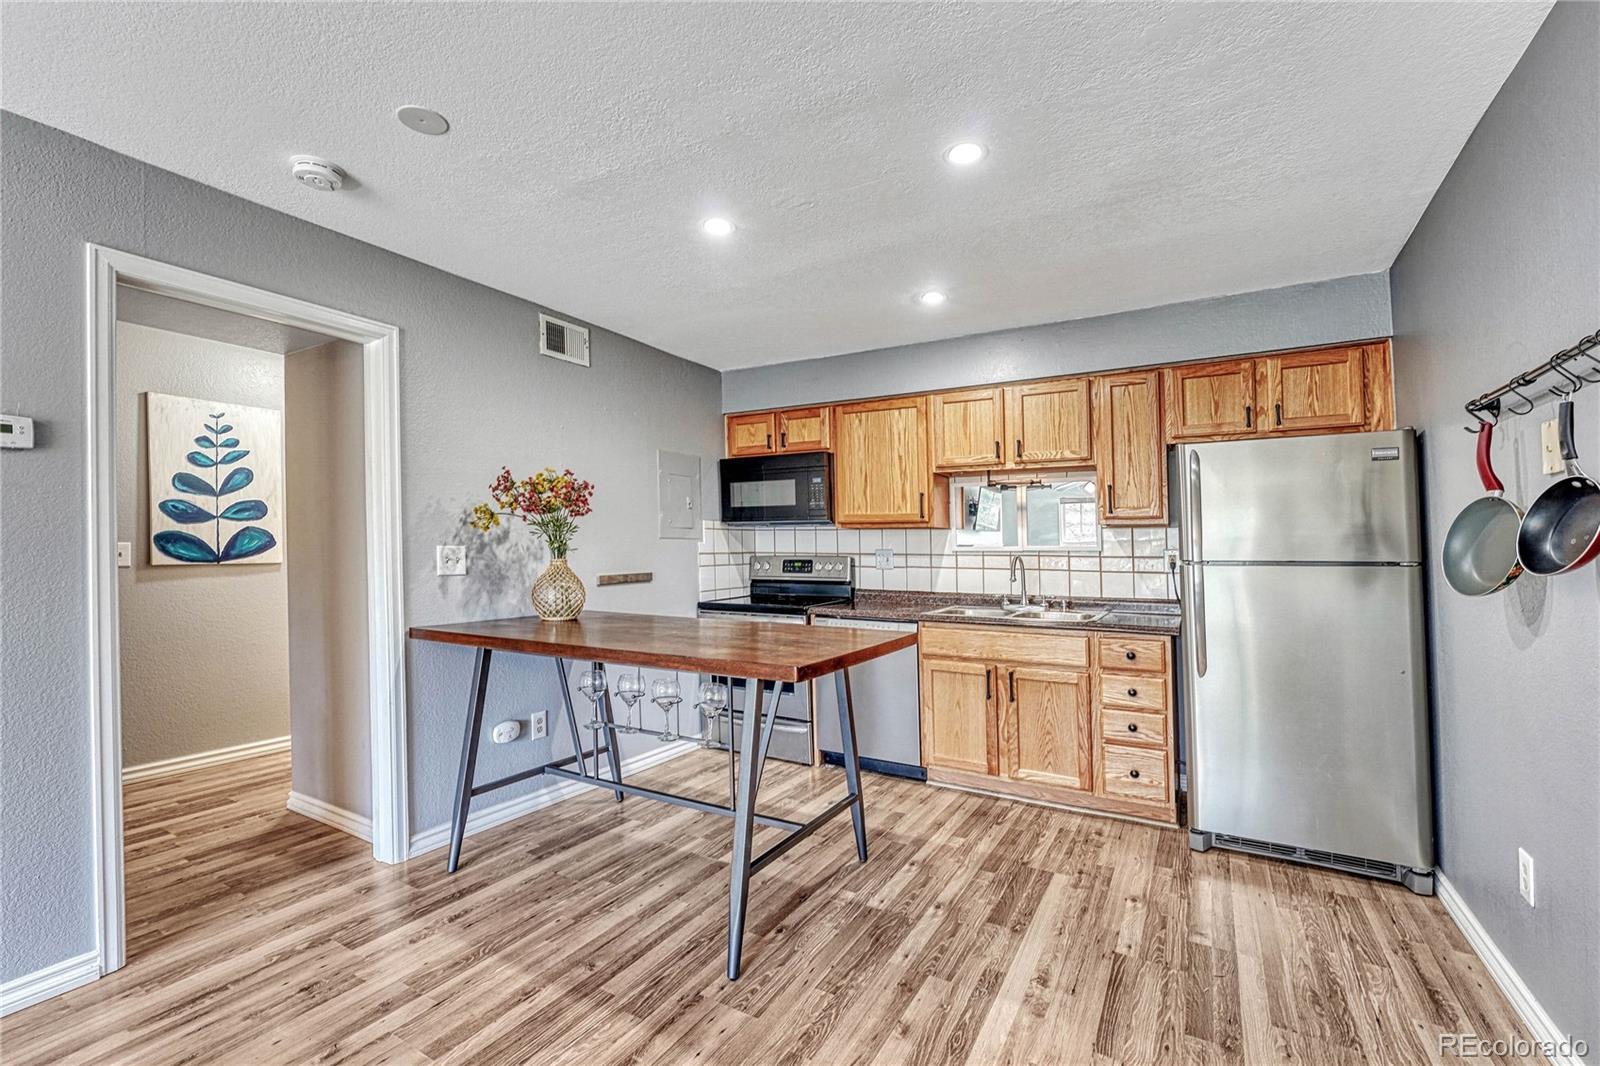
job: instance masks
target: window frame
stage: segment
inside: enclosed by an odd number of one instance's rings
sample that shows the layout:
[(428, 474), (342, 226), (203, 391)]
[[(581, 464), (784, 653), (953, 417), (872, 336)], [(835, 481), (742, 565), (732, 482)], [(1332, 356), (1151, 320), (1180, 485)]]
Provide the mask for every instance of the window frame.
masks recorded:
[[(1031, 545), (1028, 535), (1026, 492), (1031, 488), (1039, 488), (1070, 481), (1087, 482), (1091, 487), (1091, 496), (1098, 496), (1098, 475), (1096, 470), (1074, 471), (1042, 471), (1038, 477), (1025, 482), (992, 481), (984, 476), (951, 477), (949, 485), (951, 514), (953, 518), (951, 533), (951, 552), (958, 554), (1013, 552), (1059, 555), (1097, 555), (1101, 553), (1101, 534), (1104, 527), (1099, 517), (1096, 499), (1090, 501), (1095, 533), (1093, 546)], [(986, 485), (1003, 490), (1011, 489), (1017, 492), (1016, 501), (1018, 544), (980, 545), (964, 545), (959, 542), (963, 534), (971, 534), (965, 528), (964, 498), (966, 489)]]

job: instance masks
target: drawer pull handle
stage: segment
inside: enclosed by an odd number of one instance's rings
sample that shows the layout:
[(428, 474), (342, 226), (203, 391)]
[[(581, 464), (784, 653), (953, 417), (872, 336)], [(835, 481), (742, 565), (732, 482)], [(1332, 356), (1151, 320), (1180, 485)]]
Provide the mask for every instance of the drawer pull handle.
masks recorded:
[(1138, 732), (1138, 727), (1136, 723), (1129, 723), (1127, 726), (1128, 731), (1134, 733)]
[(1127, 695), (1130, 697), (1136, 697), (1138, 694), (1138, 690), (1131, 687), (1127, 689)]
[(1137, 657), (1137, 652), (1130, 650), (1127, 651), (1125, 656), (1128, 661), (1134, 661)]
[(1140, 771), (1136, 769), (1130, 770), (1129, 774), (1130, 778), (1134, 779), (1138, 779), (1140, 776)]

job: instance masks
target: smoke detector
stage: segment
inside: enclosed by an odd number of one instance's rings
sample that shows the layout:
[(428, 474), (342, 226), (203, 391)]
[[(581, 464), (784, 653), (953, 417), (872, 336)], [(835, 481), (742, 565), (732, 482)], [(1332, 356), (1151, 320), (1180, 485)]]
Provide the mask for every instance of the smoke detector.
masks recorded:
[(322, 158), (305, 155), (298, 155), (291, 158), (291, 173), (295, 180), (315, 190), (333, 192), (341, 188), (344, 178), (343, 173), (332, 163)]

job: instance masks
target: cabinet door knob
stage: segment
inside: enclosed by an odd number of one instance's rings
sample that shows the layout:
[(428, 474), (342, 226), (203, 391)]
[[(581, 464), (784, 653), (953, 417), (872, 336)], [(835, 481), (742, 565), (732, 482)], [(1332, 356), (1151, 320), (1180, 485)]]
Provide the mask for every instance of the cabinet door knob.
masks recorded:
[(1129, 774), (1130, 778), (1134, 779), (1138, 779), (1140, 776), (1140, 771), (1136, 769), (1130, 770)]
[(1137, 723), (1129, 723), (1127, 726), (1128, 731), (1136, 733), (1138, 729)]
[(1130, 650), (1125, 653), (1126, 660), (1130, 661), (1134, 661), (1137, 656), (1135, 651)]
[(1127, 695), (1130, 697), (1136, 697), (1138, 693), (1136, 688), (1131, 687), (1127, 689)]

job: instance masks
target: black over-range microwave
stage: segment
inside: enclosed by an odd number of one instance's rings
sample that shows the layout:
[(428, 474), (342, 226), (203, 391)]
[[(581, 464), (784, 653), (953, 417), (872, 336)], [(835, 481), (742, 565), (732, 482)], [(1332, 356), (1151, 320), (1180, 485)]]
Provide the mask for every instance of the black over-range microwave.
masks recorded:
[(830, 521), (832, 513), (831, 453), (813, 452), (722, 459), (719, 465), (722, 521), (729, 523), (824, 523)]

